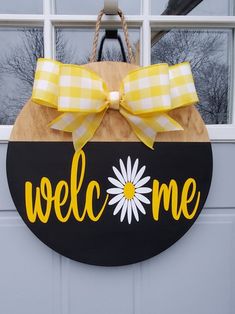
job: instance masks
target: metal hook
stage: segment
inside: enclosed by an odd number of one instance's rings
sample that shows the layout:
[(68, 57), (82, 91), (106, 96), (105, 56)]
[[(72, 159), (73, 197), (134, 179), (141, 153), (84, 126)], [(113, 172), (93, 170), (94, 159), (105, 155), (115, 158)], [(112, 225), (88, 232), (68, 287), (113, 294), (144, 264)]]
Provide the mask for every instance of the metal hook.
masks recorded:
[(104, 13), (107, 15), (117, 15), (118, 11), (118, 0), (104, 0)]
[[(100, 45), (98, 52), (98, 57), (97, 61), (101, 61), (104, 43), (106, 39), (114, 39), (118, 41), (121, 51), (123, 62), (127, 62), (127, 60), (124, 48), (121, 37), (120, 36), (118, 33), (118, 29), (107, 29), (106, 28), (105, 33), (101, 40)], [(104, 0), (104, 6), (103, 13), (107, 15), (118, 15), (121, 17), (119, 8), (118, 7), (118, 0)]]
[(107, 39), (116, 39), (118, 42), (120, 46), (123, 62), (127, 62), (127, 60), (124, 48), (121, 37), (120, 36), (118, 33), (118, 30), (105, 30), (105, 35), (102, 37), (98, 53), (98, 57), (97, 61), (99, 62), (100, 60), (101, 62), (103, 49), (104, 43), (104, 41)]

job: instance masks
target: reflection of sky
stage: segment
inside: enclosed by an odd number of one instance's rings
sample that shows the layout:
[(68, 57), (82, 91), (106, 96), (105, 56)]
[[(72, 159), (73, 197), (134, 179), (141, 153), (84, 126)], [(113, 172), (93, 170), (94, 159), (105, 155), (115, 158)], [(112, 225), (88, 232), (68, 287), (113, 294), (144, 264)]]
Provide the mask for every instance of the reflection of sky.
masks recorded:
[[(94, 34), (94, 29), (80, 29), (62, 28), (62, 35), (65, 40), (67, 44), (66, 49), (69, 49), (69, 51), (74, 57), (74, 62), (77, 60), (81, 60), (91, 55), (92, 45)], [(137, 29), (129, 29), (129, 35), (132, 46), (133, 45), (139, 40), (139, 30)], [(106, 40), (105, 42), (103, 52), (107, 46), (110, 47), (117, 47), (119, 46), (115, 45), (117, 43), (112, 40)], [(119, 31), (121, 37), (123, 42), (124, 47), (126, 47), (125, 42), (123, 36), (123, 32)], [(99, 40), (101, 39), (104, 33), (102, 30), (100, 33)], [(99, 43), (98, 46), (99, 48)]]
[[(231, 64), (231, 60), (232, 53), (231, 55), (232, 47), (232, 30), (228, 29), (200, 29), (194, 28), (196, 29), (187, 29), (187, 31), (192, 31), (192, 33), (196, 31), (198, 35), (198, 39), (201, 43), (209, 39), (210, 33), (213, 39), (215, 37), (213, 36), (218, 36), (218, 42), (221, 44), (217, 46), (217, 49), (213, 55), (213, 58), (216, 57), (216, 62)], [(191, 52), (192, 56), (188, 56), (192, 58), (195, 54), (195, 53), (192, 49)], [(177, 46), (182, 43), (175, 43), (175, 47), (178, 47)], [(170, 32), (165, 35), (166, 36), (170, 36), (171, 34)], [(175, 29), (172, 31), (177, 32), (178, 29)], [(152, 30), (152, 34), (154, 34), (154, 30)], [(198, 45), (199, 49), (201, 48)], [(156, 32), (158, 32), (157, 29)]]
[[(201, 15), (205, 16), (216, 15), (232, 15), (232, 6), (233, 0), (204, 0), (194, 9), (193, 9), (189, 15)], [(166, 9), (168, 1), (166, 0), (151, 0), (151, 10), (152, 14), (160, 14)]]
[[(18, 47), (21, 47), (21, 42), (23, 34), (23, 31), (18, 31), (21, 29), (9, 28), (0, 28), (0, 41), (1, 45), (0, 54), (0, 61), (4, 60), (6, 56), (7, 57), (10, 57), (12, 52), (16, 50), (17, 50)], [(6, 95), (10, 96), (10, 94), (14, 93), (15, 86), (19, 83), (18, 79), (13, 76), (15, 75), (3, 73), (0, 72), (0, 98), (1, 98)]]
[[(0, 73), (0, 122), (1, 120), (1, 110), (3, 106), (7, 106), (7, 111), (2, 112), (3, 116), (11, 116), (10, 123), (12, 123), (17, 113), (17, 108), (24, 103), (19, 101), (20, 97), (22, 83), (13, 74), (9, 75)], [(74, 62), (86, 58), (90, 55), (94, 33), (94, 27), (83, 29), (61, 28), (63, 37), (67, 43), (66, 50), (74, 56)], [(96, 14), (103, 5), (103, 0), (55, 0), (57, 13), (62, 14)], [(42, 13), (42, 0), (0, 0), (0, 13), (27, 13), (38, 14)], [(11, 52), (21, 46), (22, 34), (20, 28), (0, 27), (0, 62), (7, 55), (11, 56)], [(204, 0), (197, 8), (193, 10), (192, 15), (226, 15), (230, 13), (232, 6), (232, 0)], [(222, 38), (221, 45), (218, 49), (216, 56), (216, 61), (229, 64), (231, 60), (232, 30), (212, 30), (212, 32), (222, 32)], [(119, 5), (126, 14), (140, 14), (140, 4), (141, 0), (119, 0)], [(168, 2), (167, 0), (151, 0), (152, 4), (152, 14), (159, 14), (163, 12)], [(129, 29), (131, 43), (134, 45), (139, 39), (139, 29)], [(107, 40), (104, 47), (118, 47), (113, 41)], [(7, 99), (11, 99), (10, 103)], [(125, 43), (123, 39), (124, 47)], [(102, 34), (101, 32), (100, 39)]]
[[(103, 7), (104, 1), (105, 0), (54, 0), (56, 13), (61, 14), (97, 14), (99, 10)], [(41, 14), (43, 6), (43, 0), (0, 0), (0, 13), (37, 14)], [(233, 7), (233, 0), (203, 0), (189, 15), (232, 15)], [(119, 0), (118, 2), (119, 6), (125, 14), (140, 14), (141, 0)], [(168, 0), (151, 0), (151, 14), (161, 14), (167, 6)]]
[(0, 48), (1, 46), (0, 53), (0, 57), (10, 53), (10, 52), (12, 48), (20, 46), (21, 39), (23, 34), (23, 30), (19, 28), (0, 27)]
[[(103, 8), (104, 4), (104, 0), (71, 0), (67, 1), (63, 0), (56, 0), (56, 13), (61, 14), (96, 14)], [(140, 6), (141, 0), (118, 0), (118, 4), (121, 10), (122, 9), (125, 14), (140, 14)]]
[[(20, 109), (24, 103), (30, 96), (31, 90), (28, 86), (26, 87), (24, 82), (20, 80), (17, 76), (11, 73), (0, 72), (0, 123), (9, 124), (13, 123)], [(22, 39), (24, 39), (24, 28), (18, 28), (0, 27), (0, 41), (1, 45), (0, 54), (0, 63), (7, 58), (11, 61), (11, 56), (13, 53), (18, 55), (19, 59), (22, 57), (20, 53), (16, 53), (22, 49)]]
[[(55, 0), (55, 7), (56, 13), (61, 14), (97, 14), (101, 8), (102, 9), (104, 4), (104, 0)], [(4, 14), (8, 13), (27, 14), (42, 14), (43, 6), (43, 0), (0, 0), (0, 13), (4, 13)], [(125, 14), (140, 14), (140, 6), (141, 0), (119, 0), (119, 7), (123, 10)]]
[(42, 14), (43, 2), (43, 0), (0, 0), (0, 13), (7, 14), (7, 13), (27, 14)]

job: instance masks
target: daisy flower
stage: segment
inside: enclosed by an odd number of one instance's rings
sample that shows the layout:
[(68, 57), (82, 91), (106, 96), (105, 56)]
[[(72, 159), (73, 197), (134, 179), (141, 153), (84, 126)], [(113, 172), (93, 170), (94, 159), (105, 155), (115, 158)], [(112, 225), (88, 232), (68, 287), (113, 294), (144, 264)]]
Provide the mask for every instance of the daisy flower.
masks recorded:
[(132, 168), (132, 164), (130, 156), (128, 156), (126, 168), (121, 158), (119, 160), (120, 170), (113, 166), (112, 168), (116, 178), (110, 177), (108, 179), (109, 181), (114, 187), (108, 189), (107, 193), (114, 195), (110, 200), (108, 204), (111, 205), (117, 204), (116, 205), (112, 215), (117, 215), (120, 211), (120, 221), (123, 222), (124, 218), (127, 216), (128, 223), (131, 224), (132, 218), (133, 216), (138, 223), (139, 221), (139, 212), (146, 214), (145, 208), (142, 203), (146, 204), (150, 204), (149, 199), (142, 194), (149, 194), (153, 189), (143, 186), (150, 180), (150, 176), (143, 177), (144, 171), (145, 173), (146, 166), (142, 166), (138, 171), (139, 159), (136, 159)]

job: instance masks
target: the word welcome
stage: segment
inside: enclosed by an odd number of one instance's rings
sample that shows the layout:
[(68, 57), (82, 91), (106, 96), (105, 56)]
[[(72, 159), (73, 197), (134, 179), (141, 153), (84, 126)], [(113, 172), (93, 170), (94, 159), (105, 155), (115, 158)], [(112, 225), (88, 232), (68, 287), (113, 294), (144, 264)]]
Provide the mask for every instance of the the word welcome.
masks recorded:
[[(40, 185), (34, 188), (32, 182), (28, 181), (25, 184), (25, 200), (26, 212), (28, 219), (31, 223), (35, 223), (37, 219), (43, 223), (47, 223), (53, 210), (56, 217), (61, 223), (66, 223), (72, 216), (77, 222), (81, 222), (88, 217), (92, 222), (97, 222), (102, 216), (106, 207), (109, 196), (106, 192), (101, 198), (101, 185), (95, 180), (90, 181), (86, 188), (85, 203), (81, 205), (79, 199), (79, 194), (84, 186), (84, 179), (86, 168), (86, 158), (85, 154), (82, 150), (75, 153), (72, 161), (70, 181), (69, 183), (64, 180), (59, 181), (53, 192), (52, 184), (47, 177), (41, 177)], [(157, 221), (160, 219), (160, 209), (169, 212), (172, 216), (174, 220), (178, 220), (183, 217), (189, 220), (194, 218), (198, 210), (200, 199), (200, 191), (197, 190), (197, 184), (195, 178), (188, 178), (183, 185), (182, 191), (180, 191), (176, 180), (171, 179), (168, 185), (165, 183), (161, 183), (156, 179), (153, 180), (152, 187), (152, 215), (154, 220)], [(93, 205), (93, 200), (100, 204), (99, 208), (94, 210)]]

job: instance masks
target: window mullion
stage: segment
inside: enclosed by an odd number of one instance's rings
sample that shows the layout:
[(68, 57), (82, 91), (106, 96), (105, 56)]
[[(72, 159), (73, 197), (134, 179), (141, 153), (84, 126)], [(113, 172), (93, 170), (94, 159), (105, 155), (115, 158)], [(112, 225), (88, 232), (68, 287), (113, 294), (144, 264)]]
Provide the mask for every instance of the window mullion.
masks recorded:
[(51, 20), (50, 21), (51, 11), (52, 6), (50, 0), (43, 0), (44, 26), (44, 57), (48, 58), (52, 58), (54, 57), (53, 40), (54, 36), (53, 35), (53, 28)]
[(233, 42), (232, 47), (232, 56), (231, 65), (232, 69), (231, 74), (232, 78), (232, 85), (231, 83), (232, 89), (232, 104), (230, 108), (231, 112), (231, 119), (230, 123), (235, 127), (235, 55), (234, 57), (235, 49), (235, 29), (233, 29), (233, 34), (232, 38)]
[(201, 28), (205, 27), (210, 28), (234, 28), (235, 26), (235, 16), (185, 16), (163, 15), (155, 16), (157, 15), (153, 15), (151, 16), (150, 17), (150, 21), (152, 26), (160, 28), (175, 27), (190, 27)]
[(149, 17), (150, 0), (142, 0), (142, 4), (143, 16), (144, 17), (141, 29), (140, 47), (140, 51), (141, 61), (142, 65), (145, 66), (149, 65), (151, 62), (151, 33)]

